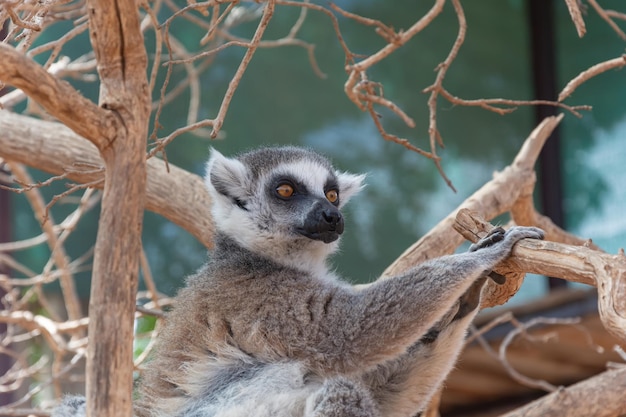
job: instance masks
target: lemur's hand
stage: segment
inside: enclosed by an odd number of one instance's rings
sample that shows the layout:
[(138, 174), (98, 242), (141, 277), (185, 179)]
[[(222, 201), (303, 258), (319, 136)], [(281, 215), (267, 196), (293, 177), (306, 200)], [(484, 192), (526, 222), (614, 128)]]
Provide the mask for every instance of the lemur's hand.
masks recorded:
[(503, 240), (506, 232), (502, 227), (494, 227), (488, 234), (482, 238), (477, 242), (471, 245), (468, 251), (471, 252), (477, 251), (477, 250), (491, 246), (495, 243)]
[[(529, 227), (515, 226), (508, 230), (510, 231), (506, 231), (501, 227), (496, 227), (489, 232), (486, 236), (481, 239), (476, 243), (471, 245), (468, 252), (473, 252), (493, 245), (505, 239), (505, 237), (510, 237), (511, 233), (515, 234), (514, 238), (516, 242), (524, 238), (544, 239), (544, 231), (535, 227)], [(491, 271), (487, 276), (499, 285), (503, 285), (506, 281), (506, 277), (493, 271)]]

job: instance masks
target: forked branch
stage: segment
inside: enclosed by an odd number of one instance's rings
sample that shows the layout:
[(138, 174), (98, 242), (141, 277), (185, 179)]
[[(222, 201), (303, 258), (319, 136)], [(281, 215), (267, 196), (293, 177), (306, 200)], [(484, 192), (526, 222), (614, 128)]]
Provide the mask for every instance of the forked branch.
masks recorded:
[(47, 71), (32, 59), (8, 45), (0, 44), (0, 81), (20, 89), (39, 104), (49, 113), (77, 133), (91, 141), (100, 149), (105, 148), (115, 137), (119, 123), (112, 114), (101, 108), (83, 96), (68, 83), (59, 79)]

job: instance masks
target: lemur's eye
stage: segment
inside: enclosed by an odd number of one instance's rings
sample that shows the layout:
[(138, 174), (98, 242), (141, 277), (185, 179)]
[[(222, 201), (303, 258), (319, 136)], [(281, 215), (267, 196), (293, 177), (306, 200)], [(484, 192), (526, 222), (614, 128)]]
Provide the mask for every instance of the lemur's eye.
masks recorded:
[(332, 190), (328, 190), (325, 194), (328, 201), (332, 203), (333, 203), (337, 202), (338, 198), (338, 191), (333, 189)]
[(294, 189), (291, 185), (287, 184), (280, 184), (276, 189), (277, 194), (282, 197), (284, 198), (288, 198), (294, 195)]

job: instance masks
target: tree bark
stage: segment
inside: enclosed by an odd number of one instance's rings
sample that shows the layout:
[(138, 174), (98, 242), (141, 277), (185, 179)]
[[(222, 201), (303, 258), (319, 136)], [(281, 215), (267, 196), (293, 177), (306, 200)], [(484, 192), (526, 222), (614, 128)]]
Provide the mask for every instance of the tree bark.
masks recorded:
[(59, 79), (49, 73), (35, 61), (12, 47), (0, 43), (0, 56), (2, 60), (0, 67), (0, 80), (10, 85), (21, 89), (32, 99), (65, 125), (90, 141), (100, 148), (105, 146), (115, 138), (118, 122), (112, 113), (106, 111), (84, 97), (67, 82)]
[(105, 165), (105, 181), (94, 262), (89, 309), (89, 335), (86, 390), (88, 416), (97, 417), (132, 416), (133, 327), (138, 277), (138, 267), (141, 245), (141, 234), (146, 188), (146, 161), (145, 156), (150, 108), (147, 74), (147, 59), (136, 2), (130, 0), (87, 0), (91, 43), (95, 53), (101, 83), (99, 105), (116, 116), (120, 122), (114, 140), (107, 146), (98, 146)]

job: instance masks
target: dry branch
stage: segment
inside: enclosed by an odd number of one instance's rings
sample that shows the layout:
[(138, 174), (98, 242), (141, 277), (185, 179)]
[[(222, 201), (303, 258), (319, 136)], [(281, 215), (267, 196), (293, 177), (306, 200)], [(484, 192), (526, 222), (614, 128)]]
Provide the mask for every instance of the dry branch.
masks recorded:
[[(25, 164), (55, 175), (67, 174), (68, 179), (81, 183), (93, 182), (103, 178), (103, 172), (75, 168), (76, 164), (93, 167), (103, 167), (104, 163), (94, 146), (61, 124), (39, 120), (9, 112), (0, 110), (0, 129), (3, 133), (0, 137), (0, 157)], [(213, 227), (209, 209), (211, 202), (202, 179), (196, 175), (170, 164), (169, 171), (162, 160), (152, 158), (147, 161), (148, 174), (146, 208), (159, 214), (186, 230), (207, 247), (212, 246)], [(102, 182), (97, 187), (103, 187)]]
[(267, 0), (262, 18), (245, 53), (235, 74), (229, 83), (228, 89), (225, 94), (217, 115), (215, 119), (211, 133), (211, 138), (216, 138), (221, 128), (234, 93), (253, 56), (267, 26), (273, 14), (275, 6), (275, 0)]
[(599, 63), (582, 72), (567, 83), (563, 90), (559, 93), (558, 100), (560, 102), (564, 100), (569, 96), (582, 84), (592, 78), (602, 73), (612, 69), (620, 68), (626, 65), (626, 55)]
[[(70, 320), (76, 320), (82, 317), (82, 315), (73, 277), (69, 269), (69, 261), (62, 240), (57, 238), (54, 228), (53, 221), (46, 213), (46, 209), (45, 204), (40, 192), (36, 188), (25, 192), (27, 197), (38, 221), (42, 226), (42, 230), (46, 233), (48, 244), (52, 253), (51, 257), (61, 273), (59, 280), (64, 298), (64, 305)], [(32, 179), (22, 164), (9, 162), (8, 165), (13, 175), (23, 183), (33, 183)]]
[(622, 40), (626, 40), (626, 33), (620, 29), (618, 25), (613, 21), (608, 13), (594, 0), (587, 0), (589, 4), (593, 7), (600, 17), (607, 22), (607, 23), (617, 34)]
[(626, 391), (626, 365), (618, 369), (610, 370), (566, 388), (562, 388), (523, 407), (506, 414), (500, 417), (561, 417), (565, 415), (569, 417), (618, 417), (626, 414), (626, 402), (623, 395)]
[(579, 0), (565, 0), (567, 7), (569, 12), (578, 34), (578, 36), (582, 38), (585, 35), (586, 31), (585, 23), (583, 19), (579, 4)]
[(147, 56), (140, 28), (139, 14), (135, 0), (115, 0), (112, 5), (108, 0), (87, 0), (91, 44), (95, 53), (100, 81), (99, 105), (114, 114), (120, 125), (115, 138), (107, 147), (98, 146), (105, 165), (105, 181), (97, 235), (89, 305), (89, 324), (88, 333), (93, 339), (88, 345), (86, 381), (87, 415), (102, 417), (132, 416), (133, 350), (134, 317), (138, 278), (139, 259), (141, 251), (141, 234), (146, 193), (146, 162), (145, 153), (150, 115), (150, 95), (147, 76)]
[[(510, 258), (495, 270), (504, 275), (530, 273), (560, 278), (573, 282), (583, 283), (597, 287), (599, 294), (598, 298), (600, 317), (606, 329), (622, 341), (626, 342), (626, 303), (623, 298), (626, 293), (626, 256), (622, 253), (613, 256), (585, 246), (574, 246), (553, 242), (524, 239), (515, 246)], [(474, 242), (489, 232), (493, 227), (487, 223), (478, 215), (467, 210), (460, 210), (454, 228), (466, 238)], [(483, 308), (502, 304), (509, 298), (490, 292), (488, 286), (482, 303)]]
[(117, 132), (118, 123), (113, 114), (102, 109), (92, 102), (85, 98), (65, 81), (60, 80), (48, 72), (35, 61), (11, 47), (0, 43), (0, 81), (22, 90), (45, 109), (49, 113), (75, 132), (91, 141), (99, 148), (104, 148), (112, 141)]

